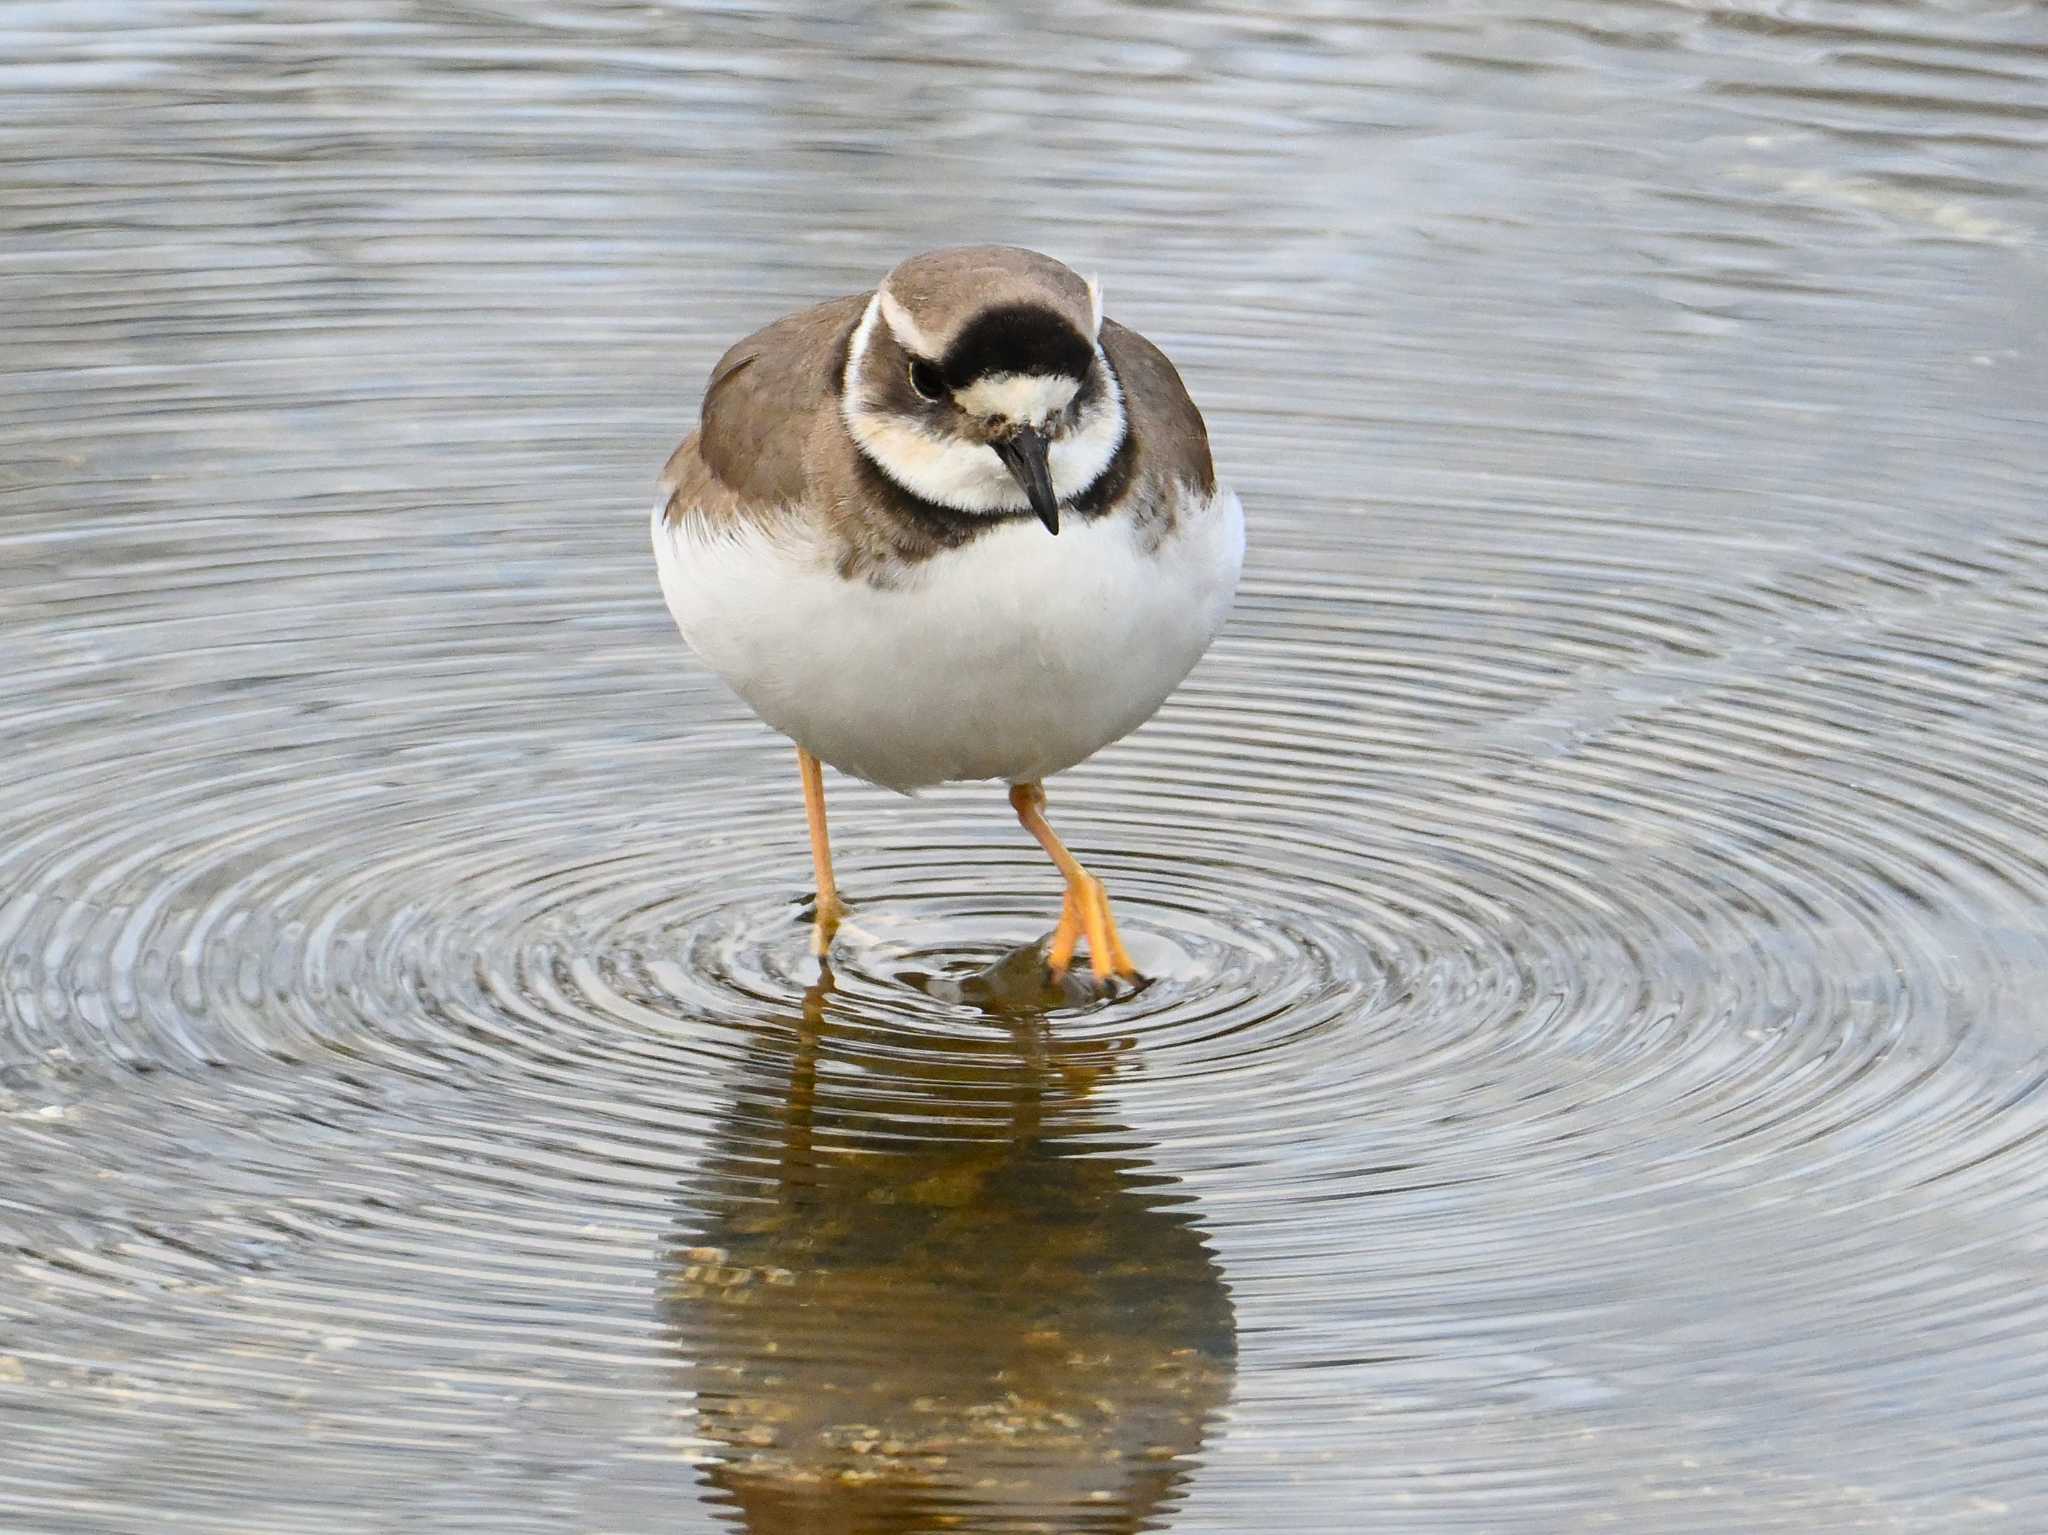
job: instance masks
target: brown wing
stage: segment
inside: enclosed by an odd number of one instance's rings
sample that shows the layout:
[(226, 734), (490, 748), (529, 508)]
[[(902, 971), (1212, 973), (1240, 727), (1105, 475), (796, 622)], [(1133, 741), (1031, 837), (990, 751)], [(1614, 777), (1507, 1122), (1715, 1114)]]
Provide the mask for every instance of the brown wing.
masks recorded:
[(1197, 484), (1205, 495), (1214, 493), (1215, 479), (1204, 421), (1171, 361), (1141, 334), (1106, 318), (1099, 333), (1102, 346), (1121, 382), (1133, 440), (1141, 459), (1134, 467), (1135, 474), (1152, 480)]
[(838, 377), (847, 338), (867, 304), (868, 294), (842, 297), (780, 319), (731, 347), (714, 367), (702, 404), (699, 431), (683, 442), (664, 469), (663, 484), (671, 490), (667, 516), (673, 521), (694, 505), (713, 518), (732, 508), (752, 506), (766, 511), (803, 502), (806, 495), (807, 444), (822, 411), (837, 410)]

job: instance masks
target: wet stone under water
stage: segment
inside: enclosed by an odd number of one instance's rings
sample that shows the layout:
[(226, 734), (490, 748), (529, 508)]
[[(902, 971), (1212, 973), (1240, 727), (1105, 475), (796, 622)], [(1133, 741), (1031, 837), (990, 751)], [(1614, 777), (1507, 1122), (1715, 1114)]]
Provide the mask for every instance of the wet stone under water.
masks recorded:
[[(0, 1531), (422, 1531), (2032, 1531), (2048, 1526), (2048, 348), (2048, 31), (2027, 7), (1571, 3), (1280, 14), (1091, 4), (1010, 28), (944, 5), (854, 20), (612, 4), (274, 6), (182, 0), (135, 15), (59, 0), (0, 17)], [(807, 853), (790, 753), (687, 659), (660, 606), (644, 526), (653, 479), (726, 343), (797, 302), (865, 285), (905, 251), (972, 236), (1040, 245), (1103, 277), (1110, 307), (1180, 362), (1250, 514), (1253, 552), (1231, 626), (1156, 722), (1050, 788), (1053, 822), (1108, 883), (1147, 986), (1109, 1001), (1046, 988), (1033, 965), (1059, 881), (987, 786), (903, 799), (832, 780), (833, 830), (854, 916), (828, 978), (806, 951)]]

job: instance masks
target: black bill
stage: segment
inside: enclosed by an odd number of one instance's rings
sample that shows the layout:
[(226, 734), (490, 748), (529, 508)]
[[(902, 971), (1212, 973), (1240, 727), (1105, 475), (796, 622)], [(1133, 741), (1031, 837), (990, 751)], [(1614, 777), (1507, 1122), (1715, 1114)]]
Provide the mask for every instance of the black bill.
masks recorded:
[(1033, 509), (1050, 534), (1059, 532), (1059, 511), (1048, 464), (1046, 439), (1036, 430), (1024, 427), (1007, 438), (991, 444), (1004, 465), (1026, 494)]

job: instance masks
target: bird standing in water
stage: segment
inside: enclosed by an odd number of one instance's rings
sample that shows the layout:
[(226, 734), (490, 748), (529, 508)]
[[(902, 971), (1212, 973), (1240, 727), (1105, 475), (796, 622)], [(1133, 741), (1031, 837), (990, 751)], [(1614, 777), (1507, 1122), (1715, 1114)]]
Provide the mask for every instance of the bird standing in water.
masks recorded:
[(1102, 886), (1060, 842), (1045, 818), (1045, 782), (1148, 720), (1198, 660), (1225, 619), (1245, 547), (1241, 503), (1214, 475), (1204, 423), (1169, 359), (1141, 335), (1104, 317), (1099, 287), (1053, 259), (1021, 248), (984, 246), (941, 249), (902, 261), (874, 288), (786, 316), (730, 348), (712, 371), (697, 430), (674, 451), (662, 476), (651, 529), (664, 596), (685, 641), (763, 720), (796, 743), (817, 882), (813, 947), (825, 955), (844, 910), (833, 878), (820, 763), (901, 792), (955, 780), (1006, 780), (1013, 809), (1066, 879), (1065, 904), (1046, 953), (1054, 978), (1063, 978), (1084, 938), (1097, 984), (1138, 978)]

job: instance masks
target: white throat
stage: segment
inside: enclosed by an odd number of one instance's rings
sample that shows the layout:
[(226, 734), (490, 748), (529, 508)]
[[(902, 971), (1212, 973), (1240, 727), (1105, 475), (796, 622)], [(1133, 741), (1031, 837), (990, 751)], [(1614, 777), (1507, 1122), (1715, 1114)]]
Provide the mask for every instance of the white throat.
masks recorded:
[[(879, 406), (861, 389), (861, 364), (878, 324), (887, 324), (899, 341), (920, 355), (930, 355), (922, 335), (905, 336), (897, 318), (902, 307), (884, 290), (877, 290), (853, 335), (842, 381), (842, 417), (861, 451), (897, 484), (921, 498), (962, 512), (996, 514), (1029, 511), (1028, 497), (990, 447), (930, 431), (920, 423)], [(1110, 466), (1128, 428), (1120, 388), (1097, 343), (1096, 354), (1108, 387), (1085, 411), (1077, 429), (1050, 442), (1047, 456), (1054, 492), (1063, 503), (1084, 492)], [(1070, 404), (1077, 387), (1069, 381), (1005, 374), (981, 379), (962, 396), (969, 408), (1022, 420), (1039, 419)]]

